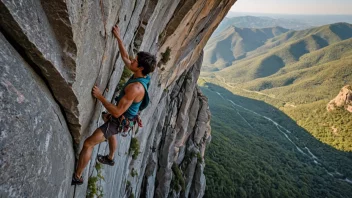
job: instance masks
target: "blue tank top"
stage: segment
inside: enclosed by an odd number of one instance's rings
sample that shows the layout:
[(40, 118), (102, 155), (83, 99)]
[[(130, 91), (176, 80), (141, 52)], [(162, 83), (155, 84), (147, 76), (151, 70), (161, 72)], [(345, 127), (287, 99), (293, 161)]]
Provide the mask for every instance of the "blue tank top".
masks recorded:
[(127, 85), (131, 83), (138, 82), (142, 84), (145, 90), (145, 93), (143, 99), (139, 102), (133, 102), (129, 108), (128, 108), (124, 114), (124, 116), (128, 118), (132, 118), (136, 116), (137, 115), (141, 105), (147, 98), (149, 103), (149, 99), (148, 92), (147, 92), (150, 80), (150, 76), (148, 74), (144, 79), (143, 77), (137, 78), (133, 78), (133, 74), (130, 79), (125, 83), (117, 99), (117, 105), (120, 100), (125, 94), (125, 91), (124, 91)]

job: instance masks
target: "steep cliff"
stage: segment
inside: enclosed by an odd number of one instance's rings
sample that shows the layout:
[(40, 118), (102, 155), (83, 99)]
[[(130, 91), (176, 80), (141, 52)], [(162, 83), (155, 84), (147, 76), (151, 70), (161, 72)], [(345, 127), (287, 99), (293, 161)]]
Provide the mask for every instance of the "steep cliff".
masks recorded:
[[(0, 165), (1, 171), (0, 197), (85, 197), (88, 193), (97, 195), (103, 193), (105, 197), (128, 197), (132, 195), (139, 197), (201, 197), (204, 193), (205, 185), (203, 157), (206, 143), (209, 139), (210, 133), (209, 119), (210, 115), (205, 97), (195, 88), (202, 60), (202, 49), (213, 31), (236, 0), (200, 0), (184, 1), (159, 0), (121, 1), (117, 0), (73, 1), (58, 0), (16, 1), (0, 0), (1, 41), (0, 58), (0, 90), (1, 108), (0, 121), (1, 127), (0, 142), (1, 156)], [(91, 96), (91, 89), (95, 83), (104, 91), (104, 96), (111, 101), (122, 73), (123, 63), (119, 55), (116, 42), (111, 33), (112, 26), (118, 23), (124, 42), (131, 55), (139, 51), (148, 51), (158, 56), (158, 68), (153, 74), (150, 88), (151, 104), (142, 114), (144, 126), (125, 138), (118, 136), (118, 148), (114, 167), (96, 167), (96, 153), (107, 153), (107, 144), (103, 143), (96, 147), (91, 162), (84, 175), (86, 183), (79, 187), (69, 186), (74, 167), (75, 158), (84, 139), (102, 123), (100, 116), (103, 106)], [(138, 145), (133, 158), (131, 152)], [(88, 177), (92, 178), (88, 186)]]

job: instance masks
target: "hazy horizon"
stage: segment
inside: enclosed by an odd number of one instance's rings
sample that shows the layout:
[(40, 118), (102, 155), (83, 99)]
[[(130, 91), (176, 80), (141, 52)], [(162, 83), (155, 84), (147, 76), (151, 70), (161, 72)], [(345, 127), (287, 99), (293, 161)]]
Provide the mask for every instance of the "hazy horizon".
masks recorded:
[(352, 0), (237, 0), (230, 10), (232, 12), (242, 13), (263, 14), (293, 15), (352, 15)]
[(230, 10), (229, 12), (236, 14), (238, 14), (242, 16), (269, 16), (276, 15), (280, 16), (281, 15), (286, 16), (284, 15), (291, 16), (296, 16), (294, 15), (301, 16), (352, 16), (352, 14), (299, 14), (281, 13), (270, 13), (252, 12), (242, 12), (234, 11)]
[(231, 11), (227, 13), (226, 17), (228, 18), (245, 16), (264, 17), (268, 17), (273, 19), (288, 20), (292, 22), (298, 22), (313, 27), (341, 22), (344, 22), (352, 24), (352, 15), (332, 15), (306, 14), (285, 14), (265, 13), (261, 13), (239, 12), (235, 12)]

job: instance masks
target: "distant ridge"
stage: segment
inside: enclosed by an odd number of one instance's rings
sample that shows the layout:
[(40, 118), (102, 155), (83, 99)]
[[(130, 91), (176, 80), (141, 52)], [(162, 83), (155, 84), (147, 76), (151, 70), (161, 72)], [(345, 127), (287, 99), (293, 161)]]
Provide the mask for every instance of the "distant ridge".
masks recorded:
[(285, 28), (285, 29), (300, 30), (301, 30), (313, 27), (312, 26), (298, 21), (297, 20), (285, 19), (277, 19), (269, 17), (244, 16), (240, 16), (238, 17), (226, 18), (219, 24), (218, 28), (214, 31), (213, 36), (217, 35), (218, 34), (229, 27), (230, 26), (234, 26), (244, 28), (267, 28), (279, 26)]

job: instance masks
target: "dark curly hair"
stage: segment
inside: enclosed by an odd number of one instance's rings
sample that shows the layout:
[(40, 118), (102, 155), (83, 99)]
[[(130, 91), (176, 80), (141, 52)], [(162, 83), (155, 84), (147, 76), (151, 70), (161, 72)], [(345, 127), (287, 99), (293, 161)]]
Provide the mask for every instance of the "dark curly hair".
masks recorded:
[(149, 74), (149, 73), (154, 71), (156, 66), (156, 57), (153, 55), (147, 52), (145, 52), (141, 51), (137, 53), (138, 68), (139, 67), (143, 67), (142, 74), (145, 75)]

